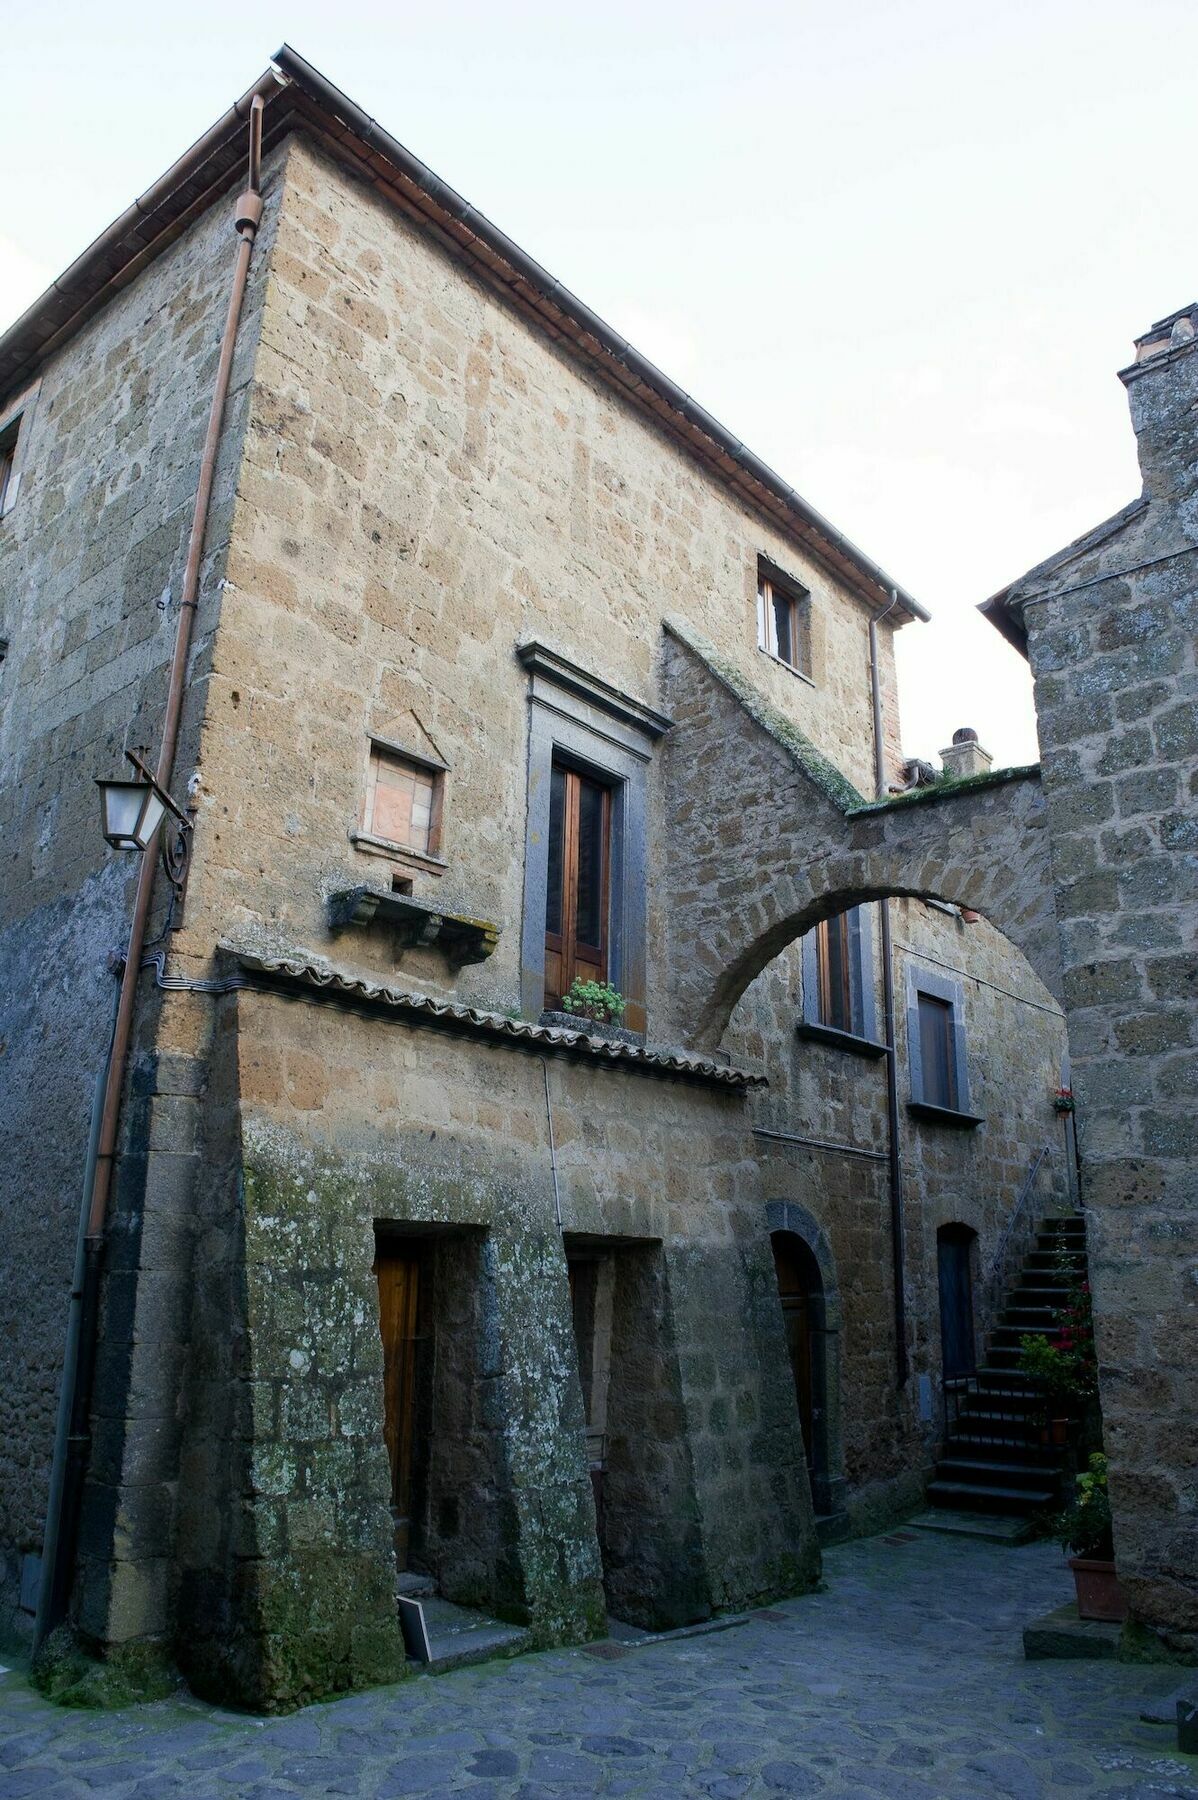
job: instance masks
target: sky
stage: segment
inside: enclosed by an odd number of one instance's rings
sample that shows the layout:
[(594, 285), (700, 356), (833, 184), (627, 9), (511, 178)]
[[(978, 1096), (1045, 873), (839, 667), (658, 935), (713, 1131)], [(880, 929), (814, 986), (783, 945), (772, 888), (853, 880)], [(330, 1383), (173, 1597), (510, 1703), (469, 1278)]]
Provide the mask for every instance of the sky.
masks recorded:
[(958, 726), (972, 725), (1000, 767), (1037, 758), (1027, 665), (974, 611), (978, 602), (1136, 496), (1140, 483), (1119, 369), (1131, 360), (1133, 336), (1195, 297), (1198, 6), (1191, 0), (857, 0), (857, 4), (612, 0), (604, 7), (441, 0), (435, 5), (207, 0), (202, 10), (160, 3), (1, 0), (6, 81), (0, 120), (0, 325), (10, 321), (246, 88), (285, 39), (692, 394), (929, 609), (933, 623), (905, 627), (899, 639), (904, 741), (909, 754), (934, 758)]

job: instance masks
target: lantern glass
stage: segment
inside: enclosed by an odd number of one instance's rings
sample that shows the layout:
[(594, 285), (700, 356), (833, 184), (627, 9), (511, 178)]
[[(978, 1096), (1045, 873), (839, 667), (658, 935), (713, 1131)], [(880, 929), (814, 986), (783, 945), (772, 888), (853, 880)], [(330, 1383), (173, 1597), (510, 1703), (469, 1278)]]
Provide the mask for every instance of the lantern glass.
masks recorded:
[(165, 810), (163, 803), (147, 782), (98, 781), (101, 794), (103, 836), (114, 848), (143, 851), (147, 848), (160, 824)]

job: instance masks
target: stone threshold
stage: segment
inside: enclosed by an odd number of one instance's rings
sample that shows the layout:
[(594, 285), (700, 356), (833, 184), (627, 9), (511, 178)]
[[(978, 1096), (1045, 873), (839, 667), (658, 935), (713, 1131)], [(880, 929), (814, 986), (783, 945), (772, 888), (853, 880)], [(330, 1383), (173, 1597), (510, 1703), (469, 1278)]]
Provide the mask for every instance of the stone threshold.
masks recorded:
[(216, 948), (243, 972), (232, 985), (325, 1001), (471, 1037), (503, 1043), (541, 1055), (552, 1053), (636, 1073), (689, 1081), (738, 1091), (768, 1086), (767, 1078), (759, 1072), (734, 1066), (678, 1047), (651, 1047), (603, 1039), (580, 1030), (553, 1027), (356, 977), (304, 952), (265, 956), (222, 940)]

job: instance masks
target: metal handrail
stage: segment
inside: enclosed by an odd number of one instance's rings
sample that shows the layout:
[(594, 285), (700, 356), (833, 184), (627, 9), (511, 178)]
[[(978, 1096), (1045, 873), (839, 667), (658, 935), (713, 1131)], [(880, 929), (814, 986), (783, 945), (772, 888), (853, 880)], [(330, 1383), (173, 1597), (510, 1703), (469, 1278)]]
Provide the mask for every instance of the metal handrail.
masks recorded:
[(1032, 1191), (1042, 1165), (1052, 1154), (1052, 1143), (1046, 1143), (1039, 1151), (1023, 1184), (1015, 1207), (1009, 1219), (997, 1246), (987, 1278), (987, 1286), (991, 1291), (1004, 1270), (1007, 1249), (1016, 1226), (1019, 1222)]

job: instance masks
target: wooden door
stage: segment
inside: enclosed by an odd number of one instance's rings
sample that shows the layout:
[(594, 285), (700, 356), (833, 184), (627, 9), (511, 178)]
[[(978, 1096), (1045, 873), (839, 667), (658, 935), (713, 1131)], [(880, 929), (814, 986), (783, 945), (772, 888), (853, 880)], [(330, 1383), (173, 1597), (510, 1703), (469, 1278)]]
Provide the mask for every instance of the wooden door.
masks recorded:
[(937, 1236), (939, 1294), (943, 1374), (946, 1381), (973, 1375), (976, 1368), (976, 1341), (973, 1305), (971, 1262), (974, 1234), (968, 1228), (950, 1226), (941, 1229)]
[(816, 1472), (816, 1396), (813, 1303), (810, 1278), (797, 1244), (791, 1241), (788, 1233), (775, 1233), (772, 1240), (778, 1284), (807, 1466), (812, 1475)]
[(380, 1325), (384, 1360), (384, 1431), (391, 1469), (391, 1500), (397, 1568), (406, 1569), (410, 1537), (415, 1437), (415, 1386), (420, 1264), (410, 1247), (380, 1239), (377, 1243), (375, 1269), (379, 1290)]

